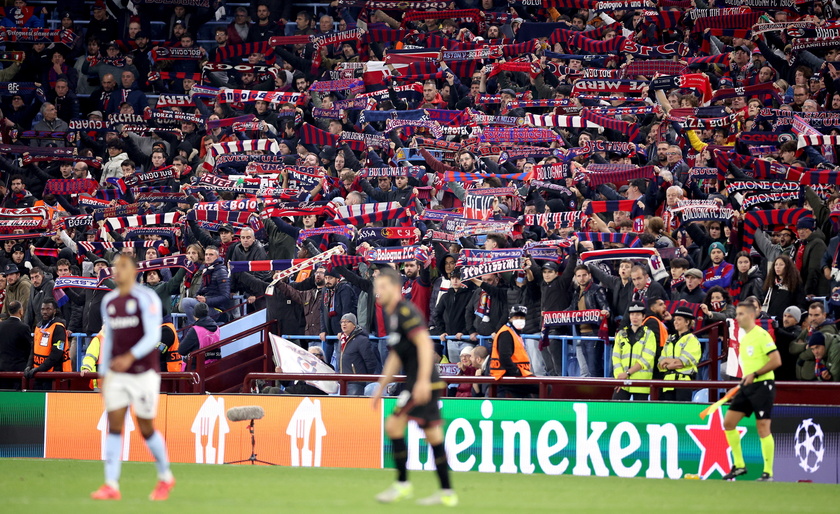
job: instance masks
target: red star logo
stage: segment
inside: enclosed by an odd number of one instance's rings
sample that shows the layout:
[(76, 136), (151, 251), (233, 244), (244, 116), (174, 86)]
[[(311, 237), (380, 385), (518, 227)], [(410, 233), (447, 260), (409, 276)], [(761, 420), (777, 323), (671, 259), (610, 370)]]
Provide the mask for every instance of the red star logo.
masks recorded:
[[(701, 450), (700, 465), (697, 473), (702, 479), (706, 479), (717, 469), (723, 476), (730, 471), (732, 465), (731, 460), (731, 451), (724, 433), (722, 409), (717, 409), (709, 418), (706, 425), (687, 425), (686, 430)], [(747, 432), (747, 428), (739, 426), (737, 429), (742, 439)]]

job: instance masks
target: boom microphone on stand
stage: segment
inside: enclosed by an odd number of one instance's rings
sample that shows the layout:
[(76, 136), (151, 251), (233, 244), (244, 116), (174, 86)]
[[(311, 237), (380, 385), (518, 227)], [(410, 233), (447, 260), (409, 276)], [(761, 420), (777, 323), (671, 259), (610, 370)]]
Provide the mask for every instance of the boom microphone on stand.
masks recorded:
[(249, 462), (253, 465), (259, 463), (269, 465), (277, 465), (275, 464), (257, 459), (257, 455), (255, 452), (255, 437), (254, 424), (255, 420), (261, 419), (265, 417), (265, 410), (259, 406), (241, 406), (228, 409), (226, 413), (227, 418), (232, 422), (243, 421), (249, 420), (248, 429), (250, 433), (252, 450), (250, 458), (226, 463), (227, 464), (236, 464)]
[(265, 412), (263, 408), (259, 406), (242, 406), (238, 407), (233, 407), (227, 410), (226, 414), (229, 421), (234, 422), (252, 420), (258, 420), (264, 418)]

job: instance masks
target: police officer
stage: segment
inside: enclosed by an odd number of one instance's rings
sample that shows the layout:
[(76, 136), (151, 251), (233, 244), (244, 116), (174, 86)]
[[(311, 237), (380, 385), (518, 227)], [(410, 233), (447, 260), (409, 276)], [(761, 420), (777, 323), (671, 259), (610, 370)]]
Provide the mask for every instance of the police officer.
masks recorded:
[[(656, 338), (653, 332), (644, 325), (646, 305), (640, 301), (632, 301), (628, 309), (629, 327), (622, 328), (616, 335), (612, 356), (613, 372), (615, 378), (621, 380), (648, 380), (652, 379), (656, 354)], [(618, 386), (613, 396), (613, 400), (630, 400), (643, 401), (649, 398), (649, 387), (631, 386)]]
[[(694, 320), (694, 315), (691, 310), (685, 307), (678, 307), (672, 315), (675, 333), (670, 335), (665, 344), (658, 362), (658, 367), (664, 374), (663, 380), (694, 380), (697, 373), (697, 365), (701, 357), (702, 350), (699, 340), (691, 331)], [(670, 401), (691, 402), (693, 390), (684, 388), (663, 388), (660, 400)]]
[[(63, 320), (56, 317), (58, 310), (57, 302), (51, 298), (46, 298), (42, 303), (41, 308), (42, 322), (35, 328), (33, 350), (30, 356), (29, 363), (24, 373), (26, 378), (32, 378), (37, 372), (64, 371), (72, 371), (72, 366), (69, 354), (69, 346), (66, 335), (66, 328)], [(38, 388), (49, 388), (50, 382), (40, 383)]]
[[(490, 374), (498, 380), (504, 376), (511, 377), (527, 377), (532, 376), (530, 361), (521, 334), (525, 326), (527, 314), (527, 307), (520, 305), (513, 305), (509, 312), (509, 321), (498, 330), (493, 342), (490, 359)], [(498, 396), (503, 397), (522, 398), (534, 395), (537, 391), (536, 386), (524, 385), (507, 385), (499, 387)]]

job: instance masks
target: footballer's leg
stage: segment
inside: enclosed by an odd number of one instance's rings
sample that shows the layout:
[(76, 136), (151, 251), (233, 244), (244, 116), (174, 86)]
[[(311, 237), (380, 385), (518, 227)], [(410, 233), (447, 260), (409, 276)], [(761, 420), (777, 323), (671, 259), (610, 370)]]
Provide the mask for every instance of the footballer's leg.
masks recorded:
[(96, 491), (91, 494), (91, 498), (97, 500), (117, 500), (121, 499), (121, 494), (119, 490), (119, 482), (121, 470), (122, 454), (122, 433), (127, 407), (123, 407), (108, 411), (107, 415), (108, 419), (108, 433), (105, 440), (105, 483)]
[(745, 417), (745, 413), (734, 409), (736, 408), (736, 402), (733, 398), (733, 403), (728, 410), (724, 419), (724, 430), (727, 441), (731, 449), (733, 458), (733, 468), (722, 478), (725, 480), (733, 480), (739, 476), (746, 474), (747, 472), (743, 456), (740, 438), (740, 434), (737, 429), (738, 423)]
[(392, 444), (392, 454), (397, 470), (397, 481), (388, 489), (376, 496), (377, 501), (384, 503), (394, 503), (402, 500), (411, 498), (413, 494), (413, 489), (407, 478), (407, 447), (405, 439), (405, 433), (407, 425), (407, 416), (404, 411), (397, 414), (393, 414), (388, 417), (385, 422), (385, 431)]
[(158, 481), (156, 486), (150, 495), (150, 500), (166, 500), (175, 484), (175, 480), (171, 472), (166, 445), (161, 433), (154, 428), (154, 420), (156, 416), (160, 389), (160, 375), (152, 370), (150, 370), (137, 377), (139, 383), (138, 392), (133, 402), (139, 430), (144, 438), (147, 446), (154, 457), (157, 470)]
[[(458, 502), (457, 496), (451, 487), (449, 472), (449, 467), (444, 442), (444, 435), (440, 421), (429, 423), (429, 425), (424, 430), (427, 442), (431, 445), (435, 461), (436, 471), (440, 484), (440, 490), (431, 496), (420, 500), (417, 503), (421, 505), (443, 505), (452, 507), (457, 506)], [(436, 403), (438, 400), (432, 400)]]

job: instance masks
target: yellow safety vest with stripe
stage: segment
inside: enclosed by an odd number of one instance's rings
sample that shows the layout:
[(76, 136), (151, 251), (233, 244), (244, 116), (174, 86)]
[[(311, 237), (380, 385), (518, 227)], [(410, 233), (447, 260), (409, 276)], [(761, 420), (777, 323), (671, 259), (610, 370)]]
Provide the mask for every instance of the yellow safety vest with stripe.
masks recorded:
[[(621, 373), (625, 373), (636, 364), (642, 366), (640, 370), (630, 375), (628, 379), (637, 380), (652, 380), (657, 347), (656, 337), (652, 331), (643, 325), (637, 332), (641, 332), (635, 342), (631, 344), (630, 337), (631, 328), (625, 328), (618, 332), (615, 339), (612, 355), (613, 373), (616, 378)], [(630, 393), (649, 394), (650, 387), (622, 387)]]
[[(88, 346), (80, 368), (82, 371), (97, 372), (97, 367), (100, 355), (101, 341), (104, 336), (104, 332), (100, 331), (91, 341)], [(91, 380), (90, 385), (92, 390), (98, 388), (98, 380)]]
[[(682, 335), (672, 334), (668, 339), (663, 349), (660, 359), (679, 359), (685, 365), (675, 370), (665, 370), (664, 380), (692, 380), (698, 370), (697, 366), (700, 360), (702, 352), (701, 344), (697, 338), (693, 333), (689, 332)], [(674, 388), (662, 388), (663, 392), (671, 391)]]

